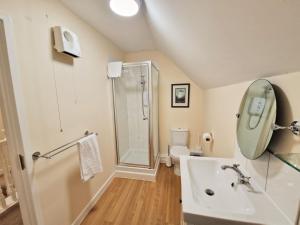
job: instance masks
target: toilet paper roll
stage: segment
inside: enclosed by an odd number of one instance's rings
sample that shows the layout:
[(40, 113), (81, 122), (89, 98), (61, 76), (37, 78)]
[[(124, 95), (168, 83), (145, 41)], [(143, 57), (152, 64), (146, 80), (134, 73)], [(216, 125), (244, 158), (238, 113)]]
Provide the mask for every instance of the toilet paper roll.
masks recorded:
[(211, 143), (213, 140), (211, 133), (203, 133), (202, 138), (204, 143)]

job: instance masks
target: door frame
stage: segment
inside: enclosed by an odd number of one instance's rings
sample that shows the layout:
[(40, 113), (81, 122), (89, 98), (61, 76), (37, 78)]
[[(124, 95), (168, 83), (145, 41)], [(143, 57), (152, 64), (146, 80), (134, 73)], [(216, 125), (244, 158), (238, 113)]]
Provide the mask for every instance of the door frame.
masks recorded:
[[(19, 199), (20, 208), (24, 225), (44, 225), (40, 211), (39, 202), (34, 193), (36, 193), (33, 177), (33, 163), (31, 157), (32, 148), (29, 139), (29, 133), (27, 128), (23, 94), (21, 86), (21, 79), (16, 58), (15, 46), (12, 20), (9, 16), (0, 14), (0, 104), (7, 140), (9, 156), (13, 168), (12, 173), (17, 191)], [(20, 162), (19, 155), (25, 156), (24, 157), (26, 168), (22, 170)]]

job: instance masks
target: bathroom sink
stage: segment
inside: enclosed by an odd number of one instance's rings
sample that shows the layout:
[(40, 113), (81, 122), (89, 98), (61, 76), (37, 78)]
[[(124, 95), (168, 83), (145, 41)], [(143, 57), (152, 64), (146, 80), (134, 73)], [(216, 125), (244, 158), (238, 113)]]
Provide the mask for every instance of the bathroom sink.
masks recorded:
[[(231, 169), (222, 170), (221, 165), (231, 165), (236, 162), (230, 159), (214, 158), (202, 158), (190, 156), (180, 156), (181, 172), (182, 200), (182, 206), (185, 223), (197, 225), (212, 225), (216, 224), (221, 225), (242, 225), (246, 224), (267, 225), (287, 225), (292, 224), (283, 213), (282, 214), (262, 188), (257, 185), (254, 180), (250, 179), (250, 184), (237, 184), (237, 173)], [(241, 168), (242, 172), (247, 175), (247, 173)]]

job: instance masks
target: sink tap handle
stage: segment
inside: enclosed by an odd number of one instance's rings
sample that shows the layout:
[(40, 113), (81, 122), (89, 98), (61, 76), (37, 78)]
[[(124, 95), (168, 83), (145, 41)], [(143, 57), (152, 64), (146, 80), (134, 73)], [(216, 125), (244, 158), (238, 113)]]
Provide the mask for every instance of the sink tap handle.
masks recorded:
[(233, 164), (233, 167), (238, 168), (240, 165), (241, 164)]
[(239, 180), (239, 183), (244, 184), (250, 184), (250, 181), (251, 177), (243, 177), (239, 178), (238, 182)]

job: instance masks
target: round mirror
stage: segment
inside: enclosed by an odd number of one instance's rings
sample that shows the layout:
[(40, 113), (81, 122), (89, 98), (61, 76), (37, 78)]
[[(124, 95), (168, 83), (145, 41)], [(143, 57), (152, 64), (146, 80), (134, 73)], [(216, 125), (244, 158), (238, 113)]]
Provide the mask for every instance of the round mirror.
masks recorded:
[(271, 83), (268, 80), (260, 79), (253, 82), (248, 88), (244, 95), (237, 115), (238, 119), (237, 126), (237, 138), (239, 147), (242, 153), (246, 158), (251, 159), (255, 159), (262, 155), (266, 149), (273, 133), (273, 126), (275, 122), (276, 118), (276, 99), (274, 90)]

